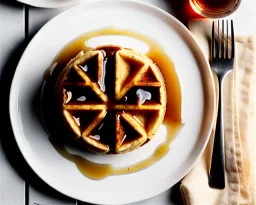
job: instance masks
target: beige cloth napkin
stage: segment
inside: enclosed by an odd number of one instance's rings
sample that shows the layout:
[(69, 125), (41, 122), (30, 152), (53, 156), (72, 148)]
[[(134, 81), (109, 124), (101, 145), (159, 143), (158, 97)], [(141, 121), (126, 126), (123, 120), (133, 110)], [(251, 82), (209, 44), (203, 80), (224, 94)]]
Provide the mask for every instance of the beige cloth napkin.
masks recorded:
[[(181, 184), (181, 190), (184, 203), (188, 205), (210, 205), (214, 204), (218, 205), (239, 204), (256, 204), (256, 114), (256, 37), (247, 36), (236, 37), (236, 61), (234, 71), (228, 75), (224, 82), (224, 123), (225, 145), (225, 164), (226, 186), (224, 190), (211, 189), (208, 185), (208, 177), (210, 165), (214, 134), (213, 131), (206, 149), (194, 168), (186, 175)], [(189, 28), (202, 48), (206, 56), (209, 57), (210, 50), (211, 30), (212, 21), (205, 19), (196, 19), (189, 22)], [(235, 29), (235, 21), (234, 26)]]

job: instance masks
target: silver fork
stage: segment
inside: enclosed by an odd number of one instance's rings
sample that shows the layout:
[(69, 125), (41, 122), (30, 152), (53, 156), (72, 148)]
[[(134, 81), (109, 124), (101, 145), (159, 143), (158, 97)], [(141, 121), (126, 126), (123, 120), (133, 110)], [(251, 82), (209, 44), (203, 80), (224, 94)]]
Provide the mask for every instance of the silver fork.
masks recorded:
[[(229, 38), (229, 24), (227, 19), (226, 24), (226, 36), (225, 33), (225, 29), (224, 20), (222, 20), (222, 28), (220, 32), (220, 23), (218, 20), (218, 25), (217, 32), (215, 32), (215, 26), (213, 21), (212, 28), (211, 63), (212, 70), (216, 73), (218, 79), (219, 91), (218, 110), (215, 134), (212, 157), (210, 172), (209, 181), (209, 187), (221, 189), (225, 188), (225, 166), (224, 143), (223, 108), (222, 102), (223, 98), (223, 81), (226, 75), (233, 70), (234, 65), (235, 51), (235, 44), (234, 35), (233, 22), (231, 19), (231, 35)], [(231, 45), (229, 44), (231, 39)], [(230, 53), (228, 52), (230, 47)]]

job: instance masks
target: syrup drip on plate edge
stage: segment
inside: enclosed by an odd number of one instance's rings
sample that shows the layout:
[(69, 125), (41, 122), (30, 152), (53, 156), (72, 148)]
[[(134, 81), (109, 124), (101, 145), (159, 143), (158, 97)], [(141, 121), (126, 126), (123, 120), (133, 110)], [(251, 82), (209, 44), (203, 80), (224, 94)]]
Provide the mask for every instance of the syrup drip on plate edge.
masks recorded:
[[(82, 35), (75, 39), (63, 48), (53, 62), (58, 62), (58, 64), (54, 63), (52, 67), (46, 72), (45, 79), (49, 78), (49, 74), (51, 75), (54, 68), (63, 68), (66, 63), (82, 50), (86, 52), (92, 48), (86, 46), (86, 42), (90, 39), (94, 37), (110, 35), (128, 36), (143, 41), (149, 45), (150, 49), (146, 54), (159, 68), (165, 78), (165, 81), (167, 93), (167, 104), (165, 117), (163, 123), (167, 129), (167, 135), (165, 141), (157, 147), (151, 156), (144, 160), (126, 167), (115, 167), (109, 164), (100, 164), (92, 162), (78, 155), (72, 154), (68, 152), (63, 143), (58, 142), (51, 140), (53, 145), (59, 154), (68, 160), (76, 164), (77, 167), (82, 174), (91, 179), (98, 180), (103, 179), (109, 176), (127, 174), (140, 171), (154, 164), (163, 158), (169, 152), (169, 146), (179, 130), (182, 128), (181, 117), (181, 89), (179, 80), (175, 70), (174, 64), (167, 54), (164, 51), (155, 41), (141, 34), (132, 31), (114, 28), (105, 28), (100, 30), (96, 30)], [(151, 96), (144, 96), (143, 101)], [(168, 75), (168, 81), (166, 78)]]

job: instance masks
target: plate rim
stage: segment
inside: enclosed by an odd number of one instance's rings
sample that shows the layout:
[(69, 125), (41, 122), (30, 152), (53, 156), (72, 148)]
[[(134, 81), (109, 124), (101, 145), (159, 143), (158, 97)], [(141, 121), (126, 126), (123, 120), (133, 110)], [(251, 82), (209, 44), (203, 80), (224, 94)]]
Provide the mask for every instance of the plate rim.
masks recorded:
[[(214, 113), (215, 111), (216, 99), (216, 95), (214, 87), (214, 80), (209, 63), (201, 48), (199, 44), (195, 38), (185, 25), (182, 24), (179, 20), (169, 13), (158, 7), (148, 3), (135, 0), (96, 0), (92, 1), (86, 1), (80, 4), (71, 7), (63, 11), (51, 19), (43, 25), (33, 37), (25, 49), (20, 59), (15, 71), (11, 85), (10, 93), (9, 98), (9, 106), (10, 120), (13, 132), (14, 137), (17, 144), (22, 155), (30, 167), (37, 176), (48, 185), (59, 192), (69, 197), (86, 202), (96, 204), (94, 203), (109, 204), (100, 200), (96, 201), (85, 200), (80, 198), (74, 198), (70, 192), (66, 192), (62, 190), (57, 189), (53, 184), (51, 184), (50, 180), (46, 178), (37, 172), (35, 167), (36, 165), (27, 160), (26, 155), (23, 150), (19, 139), (17, 129), (14, 125), (14, 116), (15, 116), (12, 104), (15, 97), (13, 93), (15, 92), (14, 83), (16, 81), (17, 75), (17, 70), (20, 69), (21, 63), (23, 59), (26, 54), (26, 52), (31, 46), (37, 37), (43, 29), (47, 28), (48, 25), (57, 18), (59, 18), (72, 10), (74, 10), (79, 7), (83, 7), (85, 5), (91, 4), (95, 4), (108, 1), (112, 3), (117, 2), (126, 2), (139, 5), (145, 7), (152, 9), (170, 19), (176, 23), (191, 39), (196, 46), (200, 56), (202, 57), (209, 75), (210, 79), (209, 79), (211, 87), (213, 91), (213, 96), (212, 109)], [(181, 179), (188, 174), (188, 173), (195, 165), (203, 153), (208, 143), (214, 122), (214, 115), (213, 113), (211, 119), (210, 117), (209, 129), (207, 133), (206, 139), (198, 155), (194, 161), (187, 170), (180, 178)], [(132, 203), (145, 200), (153, 197), (160, 194), (165, 191), (171, 188), (175, 184), (166, 186), (160, 190), (154, 192), (154, 194), (149, 195), (145, 196), (139, 200), (133, 201), (135, 200), (126, 200), (125, 204), (126, 203)], [(112, 203), (115, 204), (120, 204), (118, 203)]]
[(73, 2), (64, 3), (50, 4), (50, 5), (46, 3), (47, 4), (39, 4), (41, 3), (37, 4), (32, 2), (32, 3), (28, 0), (16, 0), (17, 2), (25, 4), (33, 7), (42, 8), (63, 8), (71, 6), (69, 7), (71, 7), (78, 4), (82, 4), (88, 2), (86, 1), (91, 1), (89, 0), (84, 0), (84, 3), (82, 0), (80, 1), (75, 2), (71, 3)]

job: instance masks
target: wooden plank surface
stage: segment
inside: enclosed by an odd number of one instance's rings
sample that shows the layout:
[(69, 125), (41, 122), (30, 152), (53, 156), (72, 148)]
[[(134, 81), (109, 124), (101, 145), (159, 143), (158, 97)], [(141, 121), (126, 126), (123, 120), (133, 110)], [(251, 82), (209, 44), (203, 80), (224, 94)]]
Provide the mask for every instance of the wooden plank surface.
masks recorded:
[(0, 103), (1, 128), (0, 141), (0, 205), (10, 205), (25, 204), (25, 184), (24, 180), (25, 174), (20, 168), (26, 166), (26, 163), (21, 155), (13, 136), (9, 118), (8, 106), (9, 90), (13, 74), (20, 56), (24, 48), (23, 42), (24, 40), (24, 6), (20, 4), (5, 2), (0, 0), (0, 94), (1, 98)]

